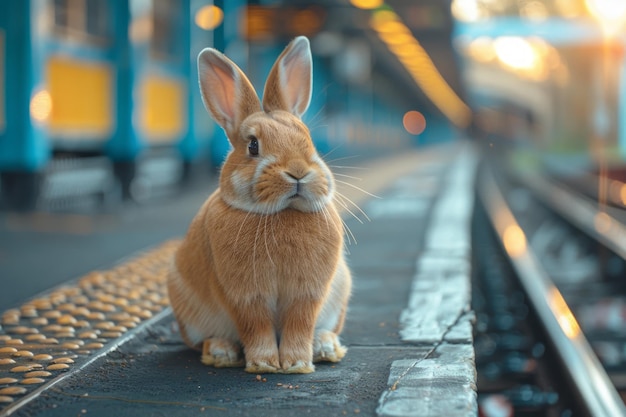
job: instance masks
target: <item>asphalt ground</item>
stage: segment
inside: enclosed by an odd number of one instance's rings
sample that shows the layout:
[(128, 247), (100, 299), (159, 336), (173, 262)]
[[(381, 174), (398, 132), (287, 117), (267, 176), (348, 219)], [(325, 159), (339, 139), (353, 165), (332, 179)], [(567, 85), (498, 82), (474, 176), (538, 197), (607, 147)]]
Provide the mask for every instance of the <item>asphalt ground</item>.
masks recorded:
[[(388, 378), (392, 362), (404, 359), (421, 360), (432, 353), (432, 347), (404, 343), (399, 336), (399, 317), (407, 302), (430, 211), (439, 191), (439, 184), (450, 160), (452, 148), (446, 147), (408, 153), (367, 164), (367, 168), (353, 175), (362, 177), (357, 185), (381, 197), (374, 200), (362, 192), (348, 194), (371, 217), (369, 222), (355, 209), (360, 221), (346, 212), (344, 216), (351, 233), (348, 258), (354, 277), (354, 290), (342, 340), (348, 348), (348, 355), (339, 364), (318, 364), (315, 373), (306, 375), (251, 375), (240, 369), (217, 369), (201, 365), (198, 353), (187, 349), (181, 341), (169, 309), (159, 301), (149, 306), (151, 313), (118, 338), (97, 337), (103, 348), (81, 349), (84, 353), (69, 352), (75, 365), (52, 373), (43, 385), (20, 396), (2, 412), (20, 416), (209, 415), (262, 416), (289, 416), (302, 414), (326, 416), (375, 415), (382, 394), (389, 389)], [(47, 277), (55, 268), (51, 265), (70, 263), (68, 270), (55, 271), (57, 283), (64, 282), (62, 277), (78, 277), (97, 267), (113, 263), (112, 258), (133, 260), (132, 253), (143, 247), (153, 246), (173, 236), (182, 236), (187, 224), (210, 190), (203, 190), (143, 211), (136, 209), (127, 212), (128, 220), (116, 218), (90, 219), (89, 233), (67, 237), (66, 243), (56, 243), (54, 230), (44, 239), (35, 239), (32, 264), (11, 266), (11, 251), (23, 250), (18, 241), (4, 247), (0, 265), (12, 272), (13, 267), (26, 277), (40, 273)], [(42, 284), (33, 284), (20, 295), (14, 294), (1, 302), (14, 307), (34, 293), (45, 290)], [(36, 230), (12, 230), (20, 236), (41, 234)], [(70, 247), (78, 248), (68, 259), (63, 258)], [(10, 365), (0, 365), (0, 372), (9, 370)], [(98, 244), (103, 248), (97, 256)]]

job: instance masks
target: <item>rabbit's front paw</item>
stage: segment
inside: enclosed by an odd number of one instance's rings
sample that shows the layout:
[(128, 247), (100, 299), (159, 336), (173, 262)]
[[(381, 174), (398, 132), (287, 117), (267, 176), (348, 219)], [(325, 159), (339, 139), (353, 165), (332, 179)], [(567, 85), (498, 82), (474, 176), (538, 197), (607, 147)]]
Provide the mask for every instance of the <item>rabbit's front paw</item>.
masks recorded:
[(211, 365), (219, 368), (224, 367), (239, 367), (244, 365), (243, 357), (240, 346), (235, 342), (226, 339), (218, 338), (212, 338), (204, 340), (203, 344), (201, 360), (204, 365)]
[(314, 362), (319, 362), (323, 361), (332, 362), (339, 362), (344, 357), (348, 349), (340, 344), (338, 336), (333, 332), (325, 330), (321, 331), (317, 332), (314, 338), (313, 349), (313, 356)]
[(281, 372), (277, 363), (275, 364), (267, 361), (261, 360), (255, 360), (253, 361), (247, 361), (245, 371), (249, 373), (263, 374), (264, 373), (274, 373)]
[(295, 373), (303, 374), (310, 373), (314, 372), (315, 368), (312, 362), (303, 360), (298, 360), (293, 362), (289, 361), (283, 361), (282, 366), (281, 373), (290, 374), (297, 374)]

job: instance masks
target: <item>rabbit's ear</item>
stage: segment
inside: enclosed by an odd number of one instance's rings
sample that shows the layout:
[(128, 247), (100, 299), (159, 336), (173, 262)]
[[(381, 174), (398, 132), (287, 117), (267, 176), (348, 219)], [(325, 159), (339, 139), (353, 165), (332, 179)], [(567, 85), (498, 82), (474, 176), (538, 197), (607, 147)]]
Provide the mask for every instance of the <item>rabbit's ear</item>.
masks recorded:
[(198, 60), (198, 71), (201, 94), (205, 106), (215, 120), (226, 132), (230, 136), (246, 117), (253, 113), (261, 111), (260, 103), (252, 84), (236, 64), (220, 52), (212, 48), (206, 48), (199, 53)]
[(299, 117), (306, 111), (310, 103), (312, 88), (312, 60), (309, 42), (305, 36), (299, 36), (288, 45), (276, 61), (268, 77), (263, 94), (263, 111), (268, 112), (275, 110), (285, 110)]

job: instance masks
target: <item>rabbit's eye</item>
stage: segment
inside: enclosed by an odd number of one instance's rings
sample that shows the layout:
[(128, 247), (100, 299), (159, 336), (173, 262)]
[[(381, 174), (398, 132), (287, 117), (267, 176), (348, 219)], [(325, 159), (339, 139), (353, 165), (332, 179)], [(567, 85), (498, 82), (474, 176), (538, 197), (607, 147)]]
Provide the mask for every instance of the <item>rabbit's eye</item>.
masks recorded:
[(250, 140), (248, 147), (249, 153), (252, 156), (258, 156), (259, 152), (259, 145), (258, 140), (255, 136), (250, 136), (249, 140)]

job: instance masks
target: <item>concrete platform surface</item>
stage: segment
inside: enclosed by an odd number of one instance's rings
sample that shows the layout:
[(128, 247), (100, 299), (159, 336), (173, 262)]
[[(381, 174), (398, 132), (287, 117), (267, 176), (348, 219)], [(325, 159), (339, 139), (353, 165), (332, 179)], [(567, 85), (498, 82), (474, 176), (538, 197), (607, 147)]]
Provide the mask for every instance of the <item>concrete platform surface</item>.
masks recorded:
[[(157, 280), (146, 294), (149, 302), (140, 297), (128, 304), (123, 297), (97, 292), (101, 304), (86, 304), (91, 311), (100, 311), (98, 329), (89, 319), (73, 321), (65, 316), (87, 313), (74, 305), (73, 314), (56, 315), (46, 312), (61, 309), (61, 296), (39, 299), (39, 304), (27, 303), (4, 315), (0, 335), (0, 399), (5, 388), (5, 403), (0, 403), (0, 415), (35, 416), (196, 416), (200, 415), (249, 416), (346, 416), (473, 416), (477, 414), (470, 302), (470, 217), (473, 204), (473, 182), (476, 157), (470, 145), (461, 142), (419, 151), (370, 164), (359, 185), (381, 198), (370, 198), (361, 193), (347, 195), (369, 215), (369, 222), (355, 208), (356, 219), (346, 212), (344, 217), (350, 230), (349, 261), (354, 277), (354, 291), (342, 340), (349, 352), (340, 364), (318, 364), (314, 373), (305, 375), (247, 374), (240, 368), (218, 369), (201, 365), (198, 353), (185, 348)], [(29, 349), (12, 348), (19, 339), (44, 362), (45, 351), (31, 343), (55, 331), (58, 349), (47, 360), (71, 358), (71, 364), (62, 369), (45, 364), (21, 372), (48, 372), (31, 389), (13, 368), (35, 364), (34, 358), (15, 354)], [(66, 290), (63, 297), (79, 300), (96, 286), (107, 287), (106, 276), (122, 280), (124, 276), (160, 273), (151, 260), (78, 279), (80, 291)], [(47, 316), (46, 323), (68, 321), (67, 329), (42, 324), (23, 326)], [(151, 255), (160, 263), (172, 253), (168, 245)], [(79, 332), (93, 341), (84, 345), (75, 340)], [(118, 325), (123, 318), (127, 326)], [(108, 289), (119, 295), (117, 288)]]

